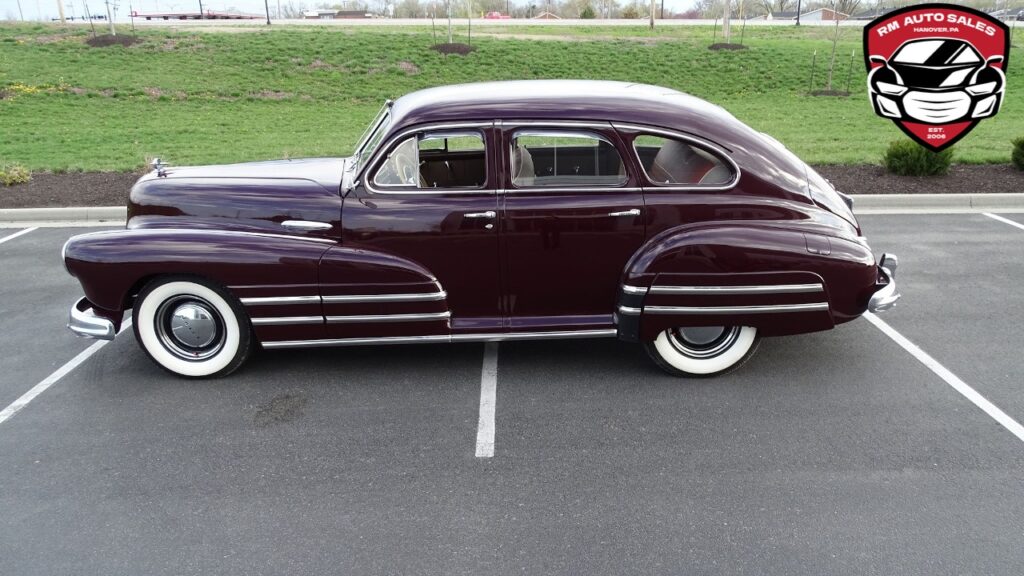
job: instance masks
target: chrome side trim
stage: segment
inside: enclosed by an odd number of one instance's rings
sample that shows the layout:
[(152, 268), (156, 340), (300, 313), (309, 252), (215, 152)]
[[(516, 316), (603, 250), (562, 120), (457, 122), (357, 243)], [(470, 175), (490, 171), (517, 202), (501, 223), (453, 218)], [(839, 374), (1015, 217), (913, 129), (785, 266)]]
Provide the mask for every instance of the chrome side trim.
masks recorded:
[(622, 285), (622, 289), (624, 293), (631, 294), (645, 294), (649, 291), (647, 287), (641, 287), (629, 285)]
[(333, 225), (327, 222), (296, 220), (282, 221), (281, 226), (287, 229), (297, 231), (305, 231), (326, 230), (331, 229)]
[(630, 307), (624, 306), (619, 306), (618, 310), (620, 314), (631, 315), (637, 315), (641, 314), (642, 310), (641, 308)]
[(419, 321), (436, 321), (449, 319), (452, 314), (448, 311), (435, 313), (395, 314), (361, 315), (333, 316), (327, 316), (326, 320), (328, 324), (349, 323), (369, 323), (392, 322)]
[(768, 285), (756, 286), (654, 286), (649, 290), (652, 294), (714, 295), (718, 294), (741, 295), (776, 294), (810, 293), (823, 291), (823, 286), (819, 283), (813, 284)]
[(325, 319), (321, 316), (292, 316), (288, 317), (277, 317), (251, 318), (252, 325), (290, 325), (313, 324), (322, 324)]
[(431, 335), (421, 336), (365, 338), (354, 338), (311, 340), (272, 341), (262, 343), (263, 348), (271, 349), (372, 345), (436, 343), (505, 341), (512, 340), (536, 340), (614, 337), (618, 332), (614, 329), (599, 329), (591, 330), (517, 333), (483, 334)]
[(248, 306), (273, 305), (311, 304), (319, 304), (322, 299), (318, 296), (290, 296), (286, 297), (249, 297), (240, 299), (242, 304)]
[(715, 156), (725, 160), (733, 171), (734, 177), (728, 184), (711, 186), (667, 184), (657, 184), (646, 172), (633, 143), (629, 146), (632, 150), (633, 158), (640, 167), (644, 177), (650, 185), (644, 190), (689, 191), (697, 190), (704, 191), (720, 191), (732, 189), (738, 184), (741, 176), (741, 171), (739, 166), (723, 147), (706, 140), (680, 132), (654, 127), (636, 124), (612, 122), (613, 127), (617, 130), (623, 129), (659, 135), (682, 140), (696, 145), (711, 151)]
[(324, 296), (322, 298), (323, 303), (327, 304), (336, 303), (358, 303), (381, 302), (403, 302), (434, 301), (443, 300), (448, 297), (446, 291), (441, 291), (432, 293), (392, 294), (370, 295), (346, 295)]
[(116, 332), (112, 321), (95, 315), (88, 301), (83, 297), (76, 301), (70, 309), (67, 327), (78, 336), (102, 340), (114, 340)]
[(699, 315), (736, 314), (753, 314), (821, 311), (826, 311), (830, 308), (828, 302), (818, 303), (749, 306), (688, 307), (672, 306), (645, 306), (642, 312), (656, 314), (676, 314), (683, 315), (688, 314)]
[[(210, 235), (220, 235), (235, 236), (239, 235), (260, 237), (279, 238), (313, 242), (332, 245), (338, 244), (335, 240), (324, 238), (300, 235), (280, 234), (263, 232), (245, 231), (212, 230), (206, 229), (193, 229), (154, 227), (141, 227), (137, 228), (128, 228), (127, 230), (134, 231), (184, 233)], [(105, 231), (100, 233), (115, 233), (124, 232), (124, 230), (119, 230), (115, 231)]]
[(596, 329), (592, 330), (559, 331), (488, 334), (456, 334), (451, 336), (452, 342), (508, 341), (521, 340), (543, 340), (612, 337), (617, 335), (617, 329)]

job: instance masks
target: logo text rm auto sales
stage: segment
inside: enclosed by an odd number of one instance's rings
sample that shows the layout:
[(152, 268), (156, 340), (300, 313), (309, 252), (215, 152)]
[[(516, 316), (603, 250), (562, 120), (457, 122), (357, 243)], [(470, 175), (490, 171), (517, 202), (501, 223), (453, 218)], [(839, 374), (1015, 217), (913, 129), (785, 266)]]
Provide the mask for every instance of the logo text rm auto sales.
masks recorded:
[(998, 112), (1005, 92), (1005, 74), (1010, 47), (1008, 26), (984, 13), (967, 7), (944, 4), (922, 4), (895, 10), (870, 22), (864, 29), (864, 54), (868, 75), (869, 96), (876, 114), (892, 120), (910, 137), (924, 146), (938, 151), (954, 144), (983, 119), (993, 116)]

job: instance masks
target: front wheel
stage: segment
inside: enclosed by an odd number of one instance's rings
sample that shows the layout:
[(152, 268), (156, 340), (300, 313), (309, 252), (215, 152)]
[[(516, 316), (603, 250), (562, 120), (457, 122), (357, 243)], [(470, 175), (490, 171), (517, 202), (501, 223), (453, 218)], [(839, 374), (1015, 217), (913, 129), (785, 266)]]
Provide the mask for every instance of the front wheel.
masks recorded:
[(759, 342), (756, 327), (684, 327), (665, 330), (653, 341), (644, 344), (648, 354), (660, 368), (675, 376), (694, 377), (708, 377), (723, 374), (737, 368), (753, 355)]
[(201, 279), (178, 277), (157, 279), (146, 285), (140, 293), (133, 309), (133, 328), (138, 342), (152, 360), (165, 369), (180, 376), (195, 378), (224, 376), (238, 368), (246, 359), (251, 351), (253, 340), (249, 321), (239, 301), (223, 288)]

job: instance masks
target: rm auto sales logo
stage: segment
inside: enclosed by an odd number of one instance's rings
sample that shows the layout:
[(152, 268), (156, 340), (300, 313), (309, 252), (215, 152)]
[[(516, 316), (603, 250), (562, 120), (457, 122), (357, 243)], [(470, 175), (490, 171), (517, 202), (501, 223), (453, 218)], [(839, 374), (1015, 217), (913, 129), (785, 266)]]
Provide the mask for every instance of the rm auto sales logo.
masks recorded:
[(1010, 48), (1008, 27), (1002, 22), (974, 9), (946, 4), (924, 4), (899, 9), (874, 20), (864, 28), (864, 53), (868, 74), (869, 97), (877, 115), (893, 120), (909, 137), (936, 152), (954, 144), (982, 120), (997, 114), (1004, 96), (1006, 69)]

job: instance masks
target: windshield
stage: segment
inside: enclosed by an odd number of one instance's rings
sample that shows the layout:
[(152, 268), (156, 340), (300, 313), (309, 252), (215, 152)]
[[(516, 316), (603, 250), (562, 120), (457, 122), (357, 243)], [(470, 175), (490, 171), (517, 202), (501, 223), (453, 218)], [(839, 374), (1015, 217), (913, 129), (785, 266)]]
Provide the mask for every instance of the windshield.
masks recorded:
[(391, 101), (387, 101), (381, 109), (361, 137), (355, 151), (355, 155), (354, 171), (358, 172), (376, 148), (387, 131), (390, 123), (390, 118), (389, 114)]
[(890, 65), (899, 73), (905, 85), (918, 88), (942, 88), (957, 87), (966, 83), (982, 61), (977, 52), (968, 44), (959, 40), (945, 39), (910, 42), (902, 46), (890, 61)]

